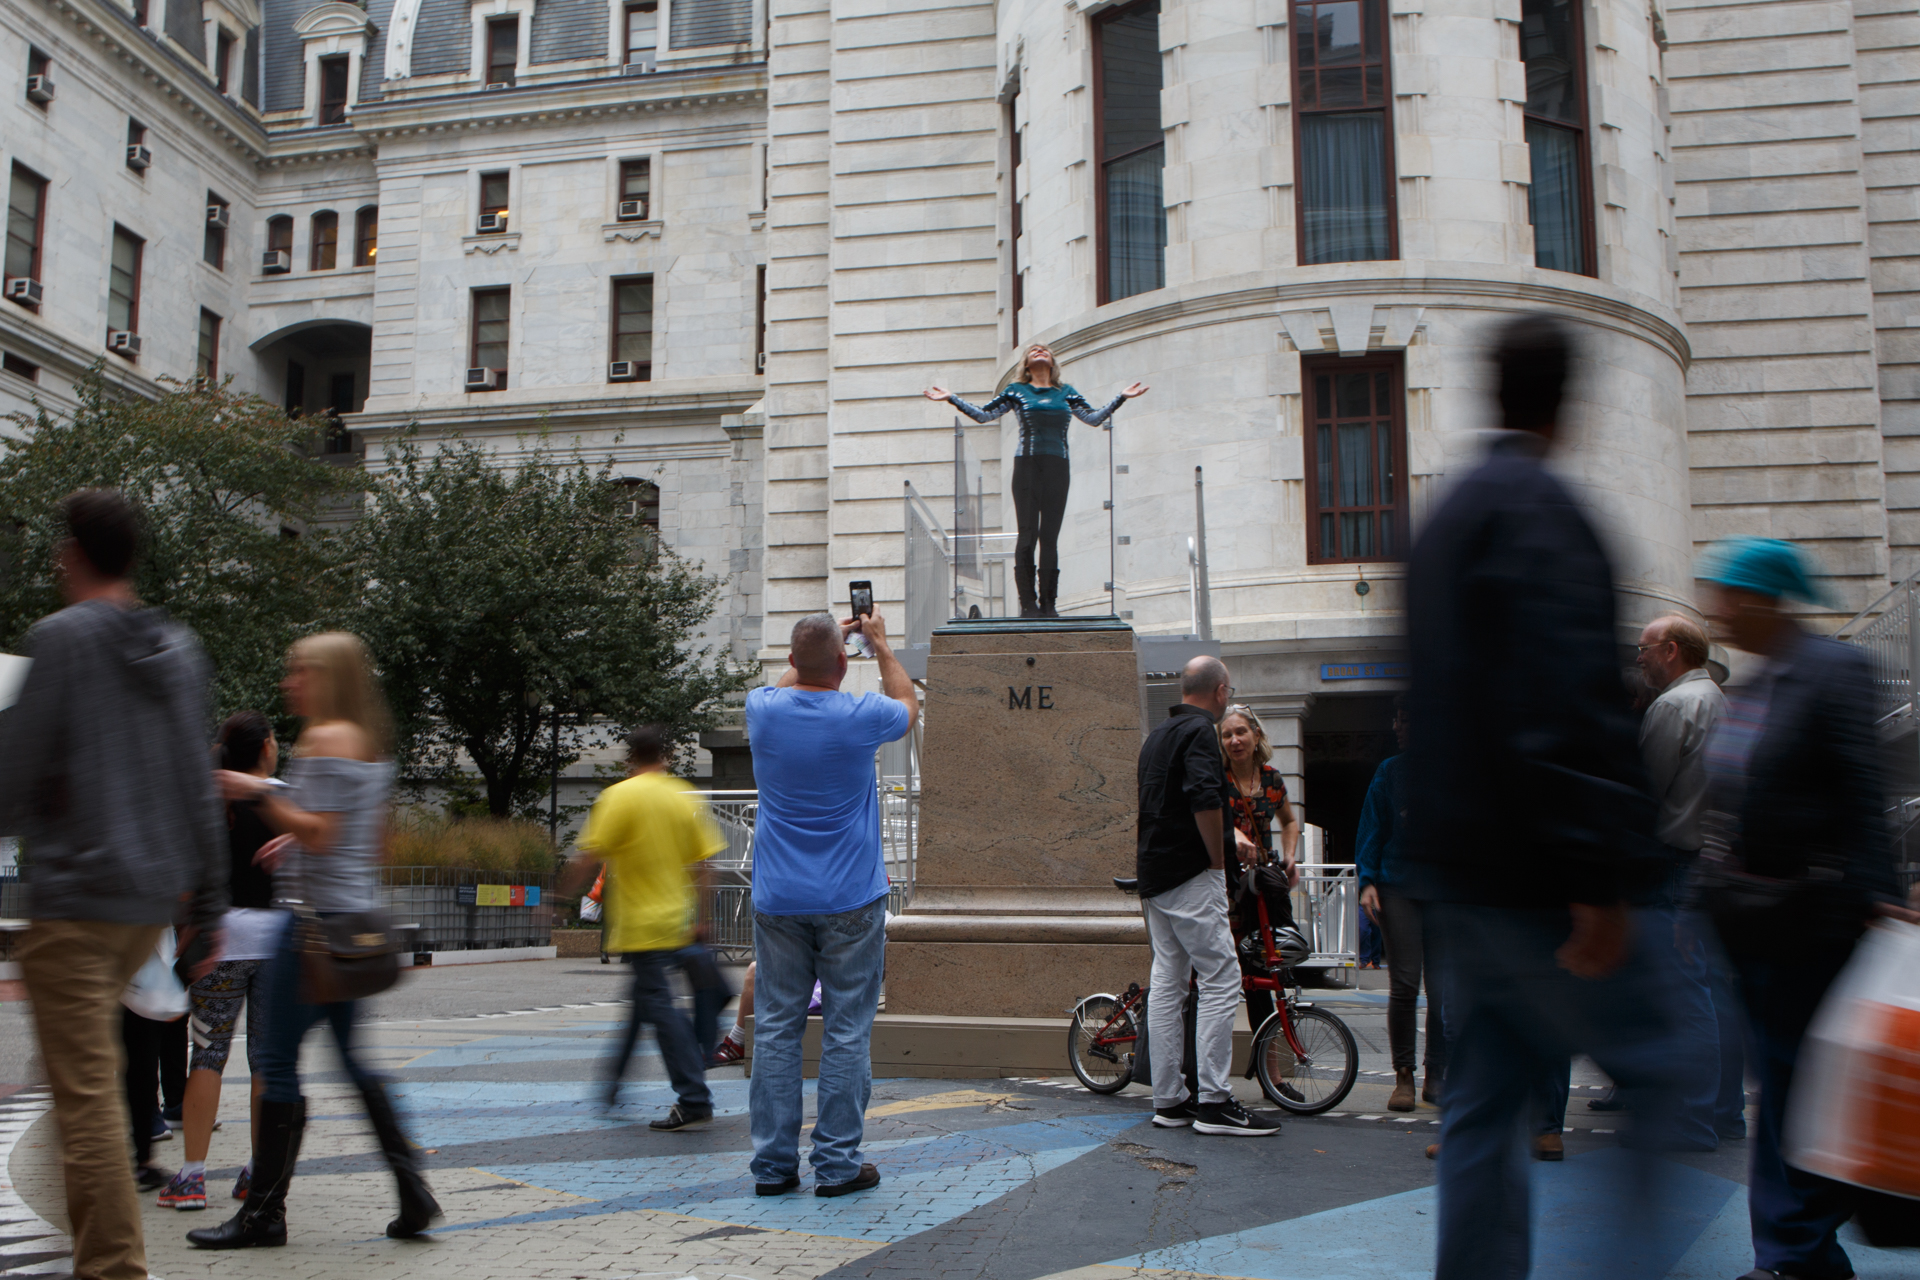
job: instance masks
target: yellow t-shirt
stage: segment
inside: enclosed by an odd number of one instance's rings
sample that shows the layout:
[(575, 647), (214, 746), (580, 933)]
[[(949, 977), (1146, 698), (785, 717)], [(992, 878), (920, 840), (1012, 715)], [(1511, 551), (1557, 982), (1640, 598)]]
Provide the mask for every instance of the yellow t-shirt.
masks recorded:
[(690, 944), (697, 901), (687, 867), (727, 847), (723, 836), (688, 783), (663, 771), (646, 772), (608, 787), (597, 798), (578, 843), (586, 852), (605, 861), (608, 881), (602, 895), (612, 929), (607, 949), (616, 952), (674, 950)]

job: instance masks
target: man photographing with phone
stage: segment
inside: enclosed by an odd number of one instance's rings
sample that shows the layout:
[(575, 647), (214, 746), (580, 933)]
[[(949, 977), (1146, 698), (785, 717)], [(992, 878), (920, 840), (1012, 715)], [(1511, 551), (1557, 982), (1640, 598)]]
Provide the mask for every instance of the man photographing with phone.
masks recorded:
[[(802, 1116), (802, 1042), (813, 985), (820, 982), (823, 1032), (812, 1162), (816, 1196), (831, 1197), (869, 1189), (881, 1181), (875, 1166), (860, 1162), (865, 1113), (871, 1091), (870, 1040), (882, 975), (888, 883), (882, 856), (874, 752), (909, 732), (917, 715), (917, 692), (889, 645), (885, 625), (863, 584), (867, 611), (837, 623), (826, 613), (801, 618), (791, 630), (789, 666), (775, 685), (753, 689), (746, 699), (746, 724), (759, 794), (752, 891), (757, 979), (750, 1102), (751, 1166), (758, 1196), (782, 1195), (800, 1186), (798, 1142)], [(878, 664), (882, 693), (853, 695), (840, 690), (849, 670), (847, 639), (860, 635)]]

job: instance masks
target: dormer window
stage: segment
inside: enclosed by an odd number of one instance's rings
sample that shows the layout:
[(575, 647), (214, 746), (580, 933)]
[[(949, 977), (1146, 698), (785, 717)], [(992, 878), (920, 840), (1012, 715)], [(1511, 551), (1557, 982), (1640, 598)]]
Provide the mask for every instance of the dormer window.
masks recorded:
[(625, 65), (652, 69), (656, 62), (658, 50), (658, 6), (655, 0), (644, 0), (639, 3), (630, 3), (625, 6)]
[(345, 124), (348, 103), (349, 59), (341, 54), (320, 59), (321, 94), (318, 124), (322, 126)]
[(216, 37), (213, 71), (217, 90), (224, 95), (231, 92), (231, 74), (234, 57), (235, 38), (227, 31), (220, 27)]
[(297, 18), (293, 29), (302, 42), (306, 72), (303, 110), (317, 127), (335, 127), (345, 124), (357, 101), (371, 28), (364, 8), (340, 0), (324, 0)]
[(515, 72), (518, 60), (520, 20), (517, 14), (488, 20), (486, 31), (487, 53), (486, 85), (510, 87), (515, 83)]

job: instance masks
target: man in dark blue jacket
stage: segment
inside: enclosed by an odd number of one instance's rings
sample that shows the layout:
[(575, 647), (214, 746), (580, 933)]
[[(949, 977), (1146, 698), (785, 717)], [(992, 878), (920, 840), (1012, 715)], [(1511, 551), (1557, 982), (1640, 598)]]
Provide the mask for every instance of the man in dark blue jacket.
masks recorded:
[(1649, 897), (1663, 873), (1619, 658), (1611, 565), (1585, 514), (1542, 462), (1553, 441), (1573, 348), (1561, 324), (1542, 315), (1510, 320), (1497, 335), (1497, 386), (1506, 431), (1486, 459), (1441, 503), (1415, 547), (1409, 569), (1410, 729), (1405, 778), (1408, 824), (1401, 859), (1405, 894), (1426, 901), (1426, 924), (1439, 944), (1451, 1033), (1439, 1171), (1441, 1207), (1437, 1280), (1516, 1280), (1529, 1270), (1528, 1114), (1549, 1074), (1573, 1052), (1590, 1053), (1627, 1094), (1639, 1122), (1656, 1133), (1672, 1100), (1660, 931), (1634, 927), (1632, 905)]

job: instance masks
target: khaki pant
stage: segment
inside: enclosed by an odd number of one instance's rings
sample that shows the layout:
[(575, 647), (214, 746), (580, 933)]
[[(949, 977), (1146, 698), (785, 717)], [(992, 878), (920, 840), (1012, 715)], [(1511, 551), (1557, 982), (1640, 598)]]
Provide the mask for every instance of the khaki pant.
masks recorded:
[(147, 1273), (139, 1203), (130, 1167), (129, 1121), (119, 1074), (123, 1068), (120, 995), (154, 948), (163, 928), (89, 921), (33, 920), (18, 954), (33, 1012), (59, 1124), (68, 1212), (73, 1236), (73, 1273), (77, 1280), (143, 1280)]

